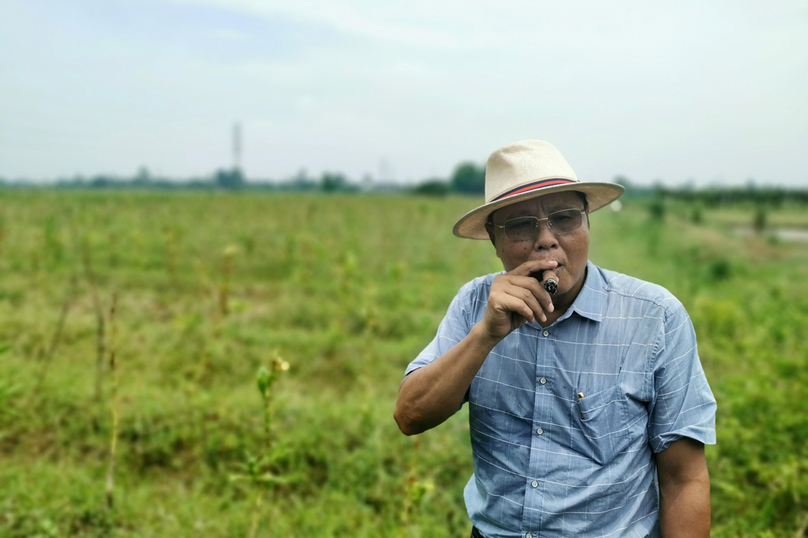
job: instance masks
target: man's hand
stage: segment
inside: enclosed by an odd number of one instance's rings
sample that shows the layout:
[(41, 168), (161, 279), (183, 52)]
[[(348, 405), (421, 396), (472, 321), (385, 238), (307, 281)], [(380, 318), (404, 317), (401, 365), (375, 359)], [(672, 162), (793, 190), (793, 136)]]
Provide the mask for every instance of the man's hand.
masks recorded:
[(546, 313), (552, 313), (554, 309), (551, 296), (543, 288), (538, 280), (528, 275), (533, 273), (556, 268), (559, 263), (548, 260), (533, 260), (524, 263), (507, 273), (496, 276), (492, 284), (484, 317), (480, 324), (486, 335), (495, 341), (499, 341), (516, 329), (528, 322), (538, 321), (543, 323), (547, 321)]
[(552, 313), (554, 309), (550, 295), (544, 290), (538, 280), (528, 275), (559, 266), (556, 261), (528, 261), (507, 273), (495, 277), (489, 295), (486, 311), (482, 320), (475, 325), (467, 336), (447, 352), (433, 362), (411, 373), (402, 380), (396, 406), (395, 419), (402, 432), (408, 435), (417, 434), (436, 426), (448, 418), (460, 407), (472, 381), (494, 346), (512, 331), (528, 321), (547, 321), (546, 313)]

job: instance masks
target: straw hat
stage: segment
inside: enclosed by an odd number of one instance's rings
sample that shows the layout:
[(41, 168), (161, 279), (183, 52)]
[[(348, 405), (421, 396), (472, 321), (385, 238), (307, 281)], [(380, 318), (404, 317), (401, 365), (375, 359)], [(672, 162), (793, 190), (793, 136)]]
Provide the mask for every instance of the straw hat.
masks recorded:
[(514, 143), (499, 149), (492, 153), (487, 162), (485, 178), (485, 204), (467, 213), (455, 224), (453, 231), (456, 236), (474, 239), (488, 239), (485, 223), (492, 212), (505, 206), (528, 199), (552, 193), (573, 191), (585, 193), (590, 212), (605, 206), (620, 196), (626, 190), (619, 184), (603, 182), (579, 182), (574, 172), (559, 151), (549, 143), (537, 140), (527, 140)]

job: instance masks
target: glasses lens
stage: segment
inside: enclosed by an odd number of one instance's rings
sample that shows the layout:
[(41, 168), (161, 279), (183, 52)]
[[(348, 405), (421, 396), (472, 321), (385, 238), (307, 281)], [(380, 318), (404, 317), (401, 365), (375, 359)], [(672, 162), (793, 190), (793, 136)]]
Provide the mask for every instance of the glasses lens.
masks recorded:
[(502, 226), (508, 239), (515, 241), (520, 241), (535, 240), (538, 235), (539, 225), (541, 221), (547, 221), (550, 231), (554, 234), (563, 234), (571, 232), (579, 228), (582, 224), (582, 211), (577, 209), (570, 209), (552, 213), (548, 217), (543, 219), (533, 216), (520, 217), (508, 220)]
[(538, 219), (535, 217), (521, 217), (506, 221), (504, 224), (505, 235), (511, 240), (518, 241), (530, 240), (535, 238), (537, 230)]
[(582, 223), (582, 212), (577, 209), (571, 209), (567, 210), (564, 210), (553, 213), (548, 216), (548, 222), (552, 231), (561, 234), (573, 231), (580, 227)]

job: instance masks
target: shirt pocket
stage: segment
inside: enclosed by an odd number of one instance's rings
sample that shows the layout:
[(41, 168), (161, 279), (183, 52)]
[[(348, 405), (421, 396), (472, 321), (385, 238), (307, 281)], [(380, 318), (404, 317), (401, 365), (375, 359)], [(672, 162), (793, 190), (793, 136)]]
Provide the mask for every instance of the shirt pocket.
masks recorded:
[(574, 405), (573, 424), (580, 430), (581, 434), (576, 436), (578, 448), (582, 453), (601, 465), (605, 465), (611, 462), (618, 454), (626, 449), (630, 442), (627, 402), (627, 397), (619, 384), (597, 393), (584, 395), (584, 397), (579, 393)]

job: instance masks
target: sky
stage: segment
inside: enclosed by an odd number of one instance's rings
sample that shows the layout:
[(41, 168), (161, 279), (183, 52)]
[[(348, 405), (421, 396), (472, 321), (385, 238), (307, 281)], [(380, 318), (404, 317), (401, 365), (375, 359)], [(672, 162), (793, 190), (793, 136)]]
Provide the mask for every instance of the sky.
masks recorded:
[(643, 0), (559, 2), (519, 1), (221, 0), (0, 0), (0, 177), (39, 180), (103, 174), (131, 177), (145, 166), (152, 175), (171, 178), (206, 177), (233, 165), (232, 134), (235, 122), (241, 127), (241, 165), (248, 179), (284, 180), (300, 174), (342, 173), (352, 180), (367, 178), (408, 182), (449, 177), (459, 162), (472, 161), (482, 165), (493, 150), (524, 138), (548, 140), (562, 152), (582, 181), (609, 181), (619, 174), (638, 184), (757, 185), (808, 186), (808, 1), (689, 1), (666, 3)]

